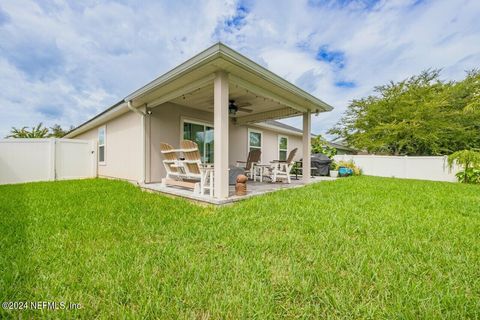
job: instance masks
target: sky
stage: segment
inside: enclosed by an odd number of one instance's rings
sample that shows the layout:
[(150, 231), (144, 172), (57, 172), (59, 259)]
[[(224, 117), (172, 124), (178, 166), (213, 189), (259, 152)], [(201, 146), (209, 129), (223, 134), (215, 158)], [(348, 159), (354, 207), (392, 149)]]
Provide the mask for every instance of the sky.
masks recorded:
[[(190, 1), (120, 0), (116, 1), (2, 0), (0, 4), (0, 137), (7, 135), (11, 127), (32, 126), (42, 121), (47, 127), (57, 123), (65, 127), (76, 126), (112, 105), (143, 85), (215, 43), (220, 41), (333, 106), (334, 111), (313, 117), (312, 132), (325, 134), (339, 119), (351, 100), (371, 95), (375, 86), (404, 79), (429, 68), (442, 68), (442, 78), (446, 80), (461, 80), (467, 70), (480, 67), (480, 0), (334, 0), (251, 1), (217, 0)], [(301, 118), (292, 118), (285, 122), (301, 128)]]

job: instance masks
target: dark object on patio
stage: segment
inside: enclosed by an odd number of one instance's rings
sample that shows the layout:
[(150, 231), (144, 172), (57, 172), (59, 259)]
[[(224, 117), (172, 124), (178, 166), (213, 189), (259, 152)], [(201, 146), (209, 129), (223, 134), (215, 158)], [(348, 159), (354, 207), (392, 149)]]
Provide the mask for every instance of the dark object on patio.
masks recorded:
[(250, 150), (247, 157), (247, 161), (237, 160), (237, 166), (239, 166), (244, 168), (244, 174), (245, 174), (251, 179), (253, 179), (253, 165), (258, 163), (260, 160), (261, 154), (261, 150), (259, 149), (254, 149)]
[(323, 154), (313, 154), (311, 157), (311, 167), (313, 168), (317, 168), (316, 173), (317, 175), (322, 176), (328, 176), (329, 174), (330, 169), (330, 165), (332, 161), (329, 157)]
[(338, 174), (341, 177), (345, 177), (352, 176), (353, 174), (353, 170), (351, 168), (343, 167), (339, 167)]
[(247, 182), (248, 178), (245, 175), (241, 174), (242, 175), (238, 175), (236, 179), (235, 194), (238, 196), (242, 196), (246, 195), (247, 191)]
[(238, 175), (242, 175), (245, 174), (245, 169), (241, 167), (239, 167), (231, 166), (229, 169), (229, 185), (235, 185), (236, 183), (236, 179)]

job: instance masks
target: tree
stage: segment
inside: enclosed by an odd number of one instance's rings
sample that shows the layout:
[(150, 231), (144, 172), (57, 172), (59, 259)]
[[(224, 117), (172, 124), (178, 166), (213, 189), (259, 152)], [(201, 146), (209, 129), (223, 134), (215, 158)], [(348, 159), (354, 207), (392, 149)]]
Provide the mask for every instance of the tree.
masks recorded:
[(5, 137), (8, 138), (50, 138), (48, 137), (61, 138), (68, 132), (59, 125), (55, 124), (49, 129), (43, 126), (43, 123), (39, 123), (37, 126), (31, 127), (31, 131), (25, 126), (19, 129), (15, 127), (12, 127), (10, 134)]
[(396, 155), (444, 155), (460, 150), (476, 148), (480, 147), (480, 72), (476, 70), (468, 72), (464, 80), (457, 82), (450, 82), (440, 81), (440, 70), (428, 70), (397, 83), (392, 82), (374, 89), (376, 94), (352, 101), (341, 119), (328, 133), (344, 138), (349, 145), (374, 153), (380, 153)]
[(44, 127), (43, 128), (43, 123), (39, 123), (36, 127), (31, 127), (31, 130), (28, 130), (26, 126), (19, 129), (12, 127), (11, 132), (12, 133), (6, 137), (9, 138), (46, 138), (48, 134), (48, 128)]
[(67, 134), (68, 130), (64, 130), (59, 124), (55, 124), (51, 127), (50, 128), (51, 133), (47, 136), (57, 138), (61, 138)]
[(337, 153), (337, 152), (336, 148), (330, 146), (327, 141), (320, 135), (315, 136), (317, 137), (312, 138), (311, 143), (311, 148), (312, 154), (316, 154), (320, 153), (325, 155), (329, 157), (329, 158), (333, 158)]

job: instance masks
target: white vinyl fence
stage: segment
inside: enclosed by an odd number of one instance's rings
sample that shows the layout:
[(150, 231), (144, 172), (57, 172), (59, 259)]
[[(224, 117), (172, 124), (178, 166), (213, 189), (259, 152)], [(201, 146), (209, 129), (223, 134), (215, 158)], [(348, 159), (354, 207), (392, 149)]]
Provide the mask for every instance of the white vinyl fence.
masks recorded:
[(338, 155), (333, 158), (337, 161), (348, 161), (353, 160), (356, 165), (362, 169), (364, 175), (416, 179), (422, 180), (445, 181), (453, 182), (457, 181), (455, 175), (458, 171), (458, 168), (453, 168), (450, 172), (448, 165), (446, 156), (388, 156), (366, 155)]
[(0, 184), (8, 184), (38, 181), (47, 181), (86, 178), (95, 177), (97, 171), (95, 145), (89, 141), (64, 139), (10, 139), (0, 140)]

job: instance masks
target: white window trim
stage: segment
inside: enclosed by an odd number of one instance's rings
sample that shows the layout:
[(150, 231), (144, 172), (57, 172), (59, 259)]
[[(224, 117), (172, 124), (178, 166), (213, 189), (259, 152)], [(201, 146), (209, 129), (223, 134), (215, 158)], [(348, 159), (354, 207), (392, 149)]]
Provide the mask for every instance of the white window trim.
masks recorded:
[[(179, 145), (181, 141), (184, 140), (184, 126), (185, 122), (188, 123), (190, 123), (200, 125), (211, 127), (215, 130), (213, 123), (211, 122), (195, 119), (181, 116), (180, 123), (180, 130)], [(203, 150), (204, 152), (206, 151), (204, 150)], [(203, 158), (202, 161), (203, 163)]]
[[(106, 150), (107, 140), (107, 136), (106, 125), (102, 125), (104, 126), (100, 126), (97, 131), (97, 140), (98, 148), (97, 146), (98, 158), (98, 164), (104, 166), (106, 165), (107, 154)], [(98, 140), (99, 134), (102, 129), (103, 129), (104, 135), (104, 144), (102, 145), (99, 144), (99, 138)], [(100, 161), (100, 157), (99, 159), (100, 154), (99, 152), (100, 146), (103, 146), (104, 148), (104, 161)]]
[(213, 122), (210, 122), (192, 118), (182, 116), (180, 122), (180, 136), (179, 143), (183, 140), (184, 132), (184, 126), (185, 122), (195, 124), (207, 126), (214, 128)]
[[(264, 138), (264, 134), (263, 131), (254, 129), (248, 128), (247, 133), (247, 156), (249, 152), (251, 147), (258, 149), (260, 149), (261, 153), (260, 162), (263, 156), (263, 148), (264, 144), (263, 142)], [(260, 148), (255, 146), (251, 146), (250, 143), (250, 133), (257, 133), (261, 134), (261, 138), (260, 143), (261, 144)]]
[[(285, 135), (278, 135), (277, 142), (277, 154), (279, 161), (280, 159), (280, 151), (286, 151), (286, 157), (288, 157), (289, 143), (289, 137)], [(285, 149), (280, 149), (280, 142), (281, 138), (285, 138), (287, 141), (287, 148)]]

